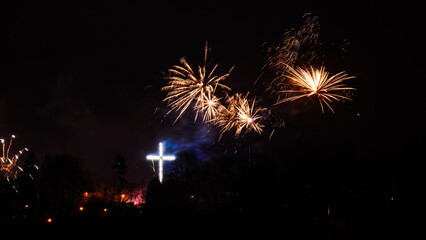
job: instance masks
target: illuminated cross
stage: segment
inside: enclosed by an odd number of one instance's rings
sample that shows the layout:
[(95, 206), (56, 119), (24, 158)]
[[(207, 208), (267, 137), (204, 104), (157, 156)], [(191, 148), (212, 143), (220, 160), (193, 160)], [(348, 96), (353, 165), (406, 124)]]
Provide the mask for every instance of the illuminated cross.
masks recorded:
[(158, 160), (159, 162), (159, 179), (160, 183), (162, 182), (163, 178), (163, 161), (171, 161), (175, 160), (175, 156), (171, 155), (163, 155), (163, 144), (161, 141), (159, 144), (159, 151), (158, 155), (148, 155), (145, 157), (149, 160), (153, 160), (151, 161)]

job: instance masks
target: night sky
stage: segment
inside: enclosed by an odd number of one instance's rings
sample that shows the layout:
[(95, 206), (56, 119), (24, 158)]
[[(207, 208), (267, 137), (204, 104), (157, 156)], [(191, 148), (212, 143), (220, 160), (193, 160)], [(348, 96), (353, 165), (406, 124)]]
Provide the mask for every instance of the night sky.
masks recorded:
[[(0, 6), (1, 47), (0, 52), (0, 137), (8, 139), (11, 134), (17, 135), (14, 147), (28, 147), (41, 162), (47, 154), (71, 154), (83, 160), (87, 168), (97, 176), (108, 178), (113, 172), (111, 165), (117, 153), (123, 153), (128, 160), (130, 180), (139, 183), (148, 181), (152, 176), (151, 163), (144, 159), (146, 155), (157, 151), (158, 141), (163, 140), (170, 144), (170, 151), (193, 150), (205, 161), (222, 153), (227, 147), (226, 140), (216, 147), (217, 131), (201, 124), (194, 124), (191, 117), (185, 118), (173, 125), (173, 115), (162, 118), (167, 109), (162, 100), (166, 94), (159, 89), (166, 84), (162, 74), (184, 57), (194, 66), (202, 63), (204, 44), (208, 41), (212, 63), (219, 63), (218, 72), (224, 73), (234, 66), (234, 70), (227, 82), (234, 92), (250, 92), (266, 105), (261, 85), (252, 85), (261, 73), (266, 60), (265, 42), (270, 44), (278, 42), (285, 31), (298, 25), (305, 12), (318, 17), (321, 25), (320, 40), (323, 44), (324, 63), (332, 73), (344, 71), (357, 77), (352, 83), (358, 89), (353, 96), (354, 102), (336, 105), (336, 113), (327, 112), (322, 114), (318, 105), (290, 104), (284, 107), (286, 127), (277, 130), (269, 141), (267, 132), (253, 139), (253, 150), (257, 153), (279, 154), (282, 147), (315, 142), (321, 136), (321, 146), (327, 147), (327, 142), (352, 150), (343, 154), (356, 155), (359, 162), (344, 165), (350, 169), (352, 165), (361, 175), (366, 173), (382, 175), (404, 176), (414, 170), (421, 160), (417, 155), (424, 144), (424, 75), (421, 71), (424, 66), (419, 59), (424, 56), (423, 35), (419, 8), (409, 5), (391, 5), (372, 1), (334, 4), (305, 1), (278, 4), (272, 1), (250, 1), (230, 3), (226, 1), (179, 2), (171, 1), (105, 1), (93, 3), (73, 1), (56, 1), (49, 3), (14, 1)], [(267, 81), (268, 73), (259, 80)]]

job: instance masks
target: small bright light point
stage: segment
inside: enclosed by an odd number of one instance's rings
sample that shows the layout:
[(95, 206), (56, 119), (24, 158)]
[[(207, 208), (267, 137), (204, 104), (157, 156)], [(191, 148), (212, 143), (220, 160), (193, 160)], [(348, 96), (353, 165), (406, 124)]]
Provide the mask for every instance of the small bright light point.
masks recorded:
[(10, 136), (13, 138), (15, 138), (15, 135)]
[(104, 208), (103, 211), (106, 212), (107, 212), (107, 208)]
[(26, 203), (25, 208), (28, 208), (30, 206), (27, 204)]
[(47, 220), (48, 223), (51, 223), (52, 221), (51, 217), (50, 219), (49, 217)]
[(82, 207), (80, 207), (79, 210), (82, 211), (85, 209)]

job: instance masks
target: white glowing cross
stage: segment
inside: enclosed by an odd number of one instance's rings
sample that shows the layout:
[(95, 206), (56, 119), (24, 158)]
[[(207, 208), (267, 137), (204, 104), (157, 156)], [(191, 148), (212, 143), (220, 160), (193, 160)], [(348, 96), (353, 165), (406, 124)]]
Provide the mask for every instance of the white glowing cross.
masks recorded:
[(150, 161), (158, 160), (159, 162), (159, 181), (162, 182), (163, 178), (163, 161), (171, 161), (175, 160), (175, 156), (171, 155), (163, 155), (163, 144), (161, 141), (159, 144), (159, 151), (158, 155), (148, 155), (146, 156), (147, 160), (152, 160)]

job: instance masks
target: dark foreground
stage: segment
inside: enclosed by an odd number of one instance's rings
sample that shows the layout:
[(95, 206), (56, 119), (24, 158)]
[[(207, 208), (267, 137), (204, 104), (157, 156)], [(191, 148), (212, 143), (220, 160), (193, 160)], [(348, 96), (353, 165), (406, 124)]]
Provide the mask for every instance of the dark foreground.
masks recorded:
[(146, 238), (155, 239), (214, 239), (224, 239), (254, 237), (265, 239), (277, 238), (282, 239), (406, 239), (415, 234), (415, 226), (404, 223), (387, 223), (370, 226), (360, 223), (358, 227), (345, 225), (331, 219), (326, 223), (308, 222), (303, 219), (288, 219), (284, 217), (268, 215), (248, 216), (183, 216), (129, 217), (111, 217), (100, 219), (70, 219), (58, 222), (44, 223), (18, 223), (2, 225), (0, 239), (142, 239)]

